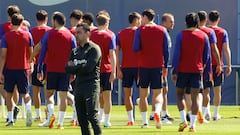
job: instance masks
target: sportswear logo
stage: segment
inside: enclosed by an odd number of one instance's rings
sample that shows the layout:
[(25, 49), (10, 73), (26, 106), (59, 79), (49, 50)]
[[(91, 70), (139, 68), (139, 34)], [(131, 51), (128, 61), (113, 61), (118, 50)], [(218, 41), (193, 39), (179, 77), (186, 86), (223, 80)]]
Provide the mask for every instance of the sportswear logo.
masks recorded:
[(42, 6), (51, 6), (61, 4), (69, 1), (71, 0), (28, 0), (29, 2), (35, 5)]
[(74, 59), (73, 61), (75, 66), (79, 64), (86, 64), (87, 62), (88, 61), (84, 59), (80, 60)]

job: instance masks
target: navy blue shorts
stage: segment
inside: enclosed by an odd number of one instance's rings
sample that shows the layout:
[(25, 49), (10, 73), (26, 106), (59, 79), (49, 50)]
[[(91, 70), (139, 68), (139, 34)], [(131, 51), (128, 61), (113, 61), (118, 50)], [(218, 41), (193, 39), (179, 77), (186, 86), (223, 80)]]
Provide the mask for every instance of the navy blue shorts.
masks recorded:
[(29, 77), (26, 70), (12, 70), (6, 69), (4, 74), (5, 80), (4, 85), (4, 89), (8, 92), (12, 93), (14, 90), (14, 86), (17, 85), (18, 90), (20, 94), (24, 94), (28, 93), (29, 79)]
[(109, 81), (111, 73), (111, 72), (107, 73), (100, 73), (100, 82), (101, 90), (103, 91), (112, 90), (112, 86), (110, 82)]
[(158, 89), (163, 87), (162, 84), (162, 68), (140, 68), (140, 75), (139, 86), (142, 88), (148, 88), (150, 86), (151, 89)]
[[(38, 80), (37, 75), (37, 69), (38, 65), (34, 64), (34, 70), (32, 74), (32, 85), (36, 86), (43, 87), (43, 82)], [(46, 66), (44, 63), (43, 70), (43, 76), (44, 74), (43, 81), (45, 79), (46, 71)]]
[(203, 85), (204, 89), (209, 88), (213, 86), (213, 82), (210, 80), (210, 76), (208, 72), (209, 71), (204, 70), (203, 77)]
[(123, 87), (131, 88), (133, 86), (134, 80), (137, 85), (138, 75), (138, 68), (122, 68), (123, 77), (122, 82)]
[(69, 87), (69, 83), (70, 75), (65, 73), (48, 72), (47, 72), (47, 89), (49, 90), (64, 91), (68, 91)]
[(213, 73), (214, 87), (219, 86), (221, 86), (224, 81), (224, 76), (223, 71), (218, 77), (216, 71), (216, 66), (212, 66), (213, 72)]
[[(191, 94), (191, 88), (190, 87), (186, 87), (185, 90), (185, 94)], [(203, 89), (200, 89), (199, 93), (203, 93)]]
[(177, 77), (176, 87), (181, 88), (186, 88), (188, 87), (193, 88), (197, 88), (202, 89), (203, 87), (202, 78), (202, 74), (200, 73), (180, 73), (182, 72), (178, 73), (178, 79)]

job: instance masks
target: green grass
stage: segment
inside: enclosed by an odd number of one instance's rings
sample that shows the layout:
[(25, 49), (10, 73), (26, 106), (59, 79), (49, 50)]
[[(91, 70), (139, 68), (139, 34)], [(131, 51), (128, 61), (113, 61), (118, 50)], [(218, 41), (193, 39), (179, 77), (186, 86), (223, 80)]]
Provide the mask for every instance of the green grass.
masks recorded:
[[(140, 129), (141, 123), (141, 117), (138, 109), (136, 106), (136, 120), (135, 125), (131, 127), (125, 126), (127, 122), (127, 117), (124, 106), (113, 106), (111, 118), (112, 128), (102, 129), (104, 135), (162, 135), (190, 134), (187, 129), (182, 133), (177, 132), (180, 119), (179, 120), (179, 115), (176, 106), (171, 105), (173, 106), (169, 106), (169, 111), (172, 116), (176, 118), (172, 125), (163, 125), (161, 129), (156, 129), (154, 122), (150, 121), (150, 127), (147, 129)], [(209, 135), (215, 134), (220, 135), (235, 135), (233, 134), (240, 135), (240, 106), (221, 106), (220, 113), (222, 115), (222, 119), (216, 122), (212, 121), (208, 124), (197, 124), (196, 130), (198, 131), (194, 134)], [(34, 122), (32, 127), (25, 127), (25, 119), (19, 118), (17, 122), (14, 127), (5, 127), (5, 118), (0, 118), (0, 135), (58, 135), (77, 135), (81, 134), (79, 127), (73, 127), (69, 126), (70, 122), (70, 119), (65, 119), (64, 126), (65, 129), (60, 131), (55, 129), (42, 128), (38, 127), (38, 124)], [(70, 116), (72, 109), (68, 108), (67, 116)], [(21, 117), (21, 113), (19, 116)], [(210, 109), (213, 110), (213, 108)], [(149, 112), (150, 114), (150, 109)]]

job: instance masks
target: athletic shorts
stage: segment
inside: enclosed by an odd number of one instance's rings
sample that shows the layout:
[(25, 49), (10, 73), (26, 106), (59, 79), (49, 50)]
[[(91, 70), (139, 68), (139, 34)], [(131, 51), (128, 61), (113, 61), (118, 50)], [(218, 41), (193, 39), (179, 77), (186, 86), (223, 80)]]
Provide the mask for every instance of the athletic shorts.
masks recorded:
[(181, 88), (188, 88), (186, 87), (193, 88), (197, 88), (202, 89), (203, 87), (202, 78), (202, 74), (200, 73), (184, 73), (180, 72), (179, 74), (178, 72), (178, 79), (177, 77), (176, 87)]
[(142, 88), (148, 88), (150, 86), (151, 89), (158, 89), (162, 88), (162, 68), (140, 68), (140, 75), (139, 86)]
[(219, 86), (221, 86), (224, 81), (224, 76), (223, 71), (218, 77), (216, 71), (216, 66), (214, 65), (212, 66), (213, 72), (213, 77), (214, 83), (214, 87)]
[(5, 77), (4, 89), (8, 92), (12, 93), (14, 90), (14, 86), (17, 85), (18, 90), (20, 94), (24, 94), (28, 93), (29, 80), (29, 76), (27, 72), (27, 70), (14, 70), (6, 69), (4, 75), (5, 73), (4, 77)]
[(47, 89), (49, 90), (64, 91), (68, 91), (69, 87), (69, 83), (70, 75), (65, 73), (49, 72), (47, 72)]
[(204, 89), (209, 88), (213, 86), (213, 82), (210, 80), (210, 73), (209, 75), (208, 71), (204, 70), (203, 77), (203, 85)]
[(138, 76), (138, 68), (122, 68), (123, 77), (122, 82), (123, 87), (131, 88), (133, 86), (134, 80), (137, 84)]
[[(190, 87), (186, 87), (185, 90), (185, 94), (191, 94), (191, 90)], [(199, 93), (203, 93), (203, 89), (200, 89)]]
[[(37, 75), (37, 69), (38, 65), (34, 64), (34, 70), (32, 74), (32, 85), (40, 87), (43, 87), (43, 82), (38, 80)], [(46, 71), (46, 66), (44, 63), (43, 70), (43, 76), (44, 74), (43, 81), (45, 79)]]
[(112, 85), (109, 81), (111, 73), (111, 72), (107, 73), (100, 73), (100, 82), (101, 90), (104, 91), (109, 91), (110, 90), (111, 92), (112, 88)]

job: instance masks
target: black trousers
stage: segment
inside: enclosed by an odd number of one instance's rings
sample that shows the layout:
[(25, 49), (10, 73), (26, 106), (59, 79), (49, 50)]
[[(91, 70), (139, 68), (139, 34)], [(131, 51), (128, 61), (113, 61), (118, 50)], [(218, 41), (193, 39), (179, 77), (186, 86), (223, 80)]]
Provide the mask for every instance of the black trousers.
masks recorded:
[(90, 122), (94, 131), (94, 135), (101, 135), (102, 133), (100, 126), (100, 125), (97, 115), (98, 117), (98, 109), (99, 101), (100, 85), (96, 85), (92, 83), (88, 83), (86, 84), (76, 84), (80, 86), (81, 87), (77, 87), (74, 92), (75, 99), (75, 103), (77, 114), (78, 119), (81, 129), (82, 135), (91, 135), (91, 133), (89, 123)]

